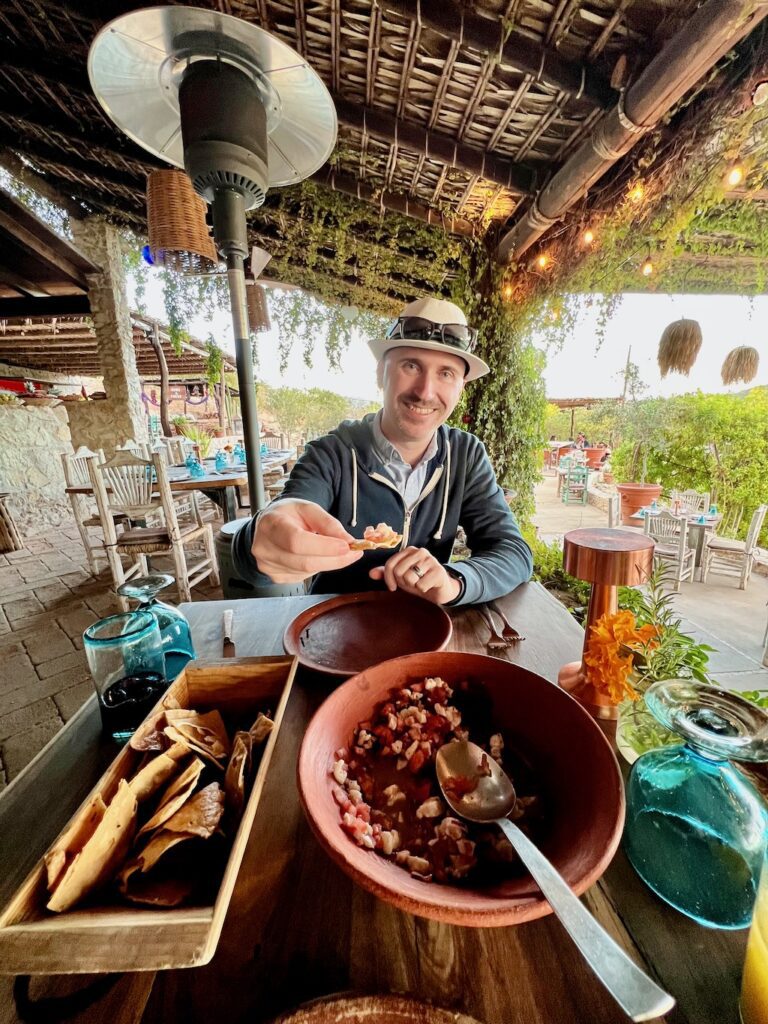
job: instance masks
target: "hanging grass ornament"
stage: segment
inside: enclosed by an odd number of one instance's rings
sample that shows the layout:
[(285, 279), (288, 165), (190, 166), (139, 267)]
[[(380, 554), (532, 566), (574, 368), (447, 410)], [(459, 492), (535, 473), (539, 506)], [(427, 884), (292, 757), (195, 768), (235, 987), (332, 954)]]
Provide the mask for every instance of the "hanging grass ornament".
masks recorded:
[(147, 180), (147, 221), (150, 251), (153, 263), (183, 274), (197, 275), (215, 272), (218, 268), (218, 259), (215, 246), (206, 221), (206, 204), (194, 191), (191, 181), (184, 171), (176, 169), (158, 169), (149, 174)]
[(747, 383), (754, 379), (757, 374), (759, 362), (759, 353), (755, 348), (747, 346), (739, 346), (728, 354), (722, 366), (721, 375), (723, 383), (727, 385), (741, 381)]
[(262, 285), (248, 282), (246, 289), (247, 306), (250, 329), (252, 333), (262, 333), (270, 330), (271, 326), (267, 303), (265, 290)]
[(657, 358), (662, 377), (666, 376), (670, 372), (678, 372), (687, 376), (692, 368), (699, 353), (702, 343), (702, 331), (700, 325), (697, 321), (683, 318), (670, 324), (665, 328), (660, 341)]

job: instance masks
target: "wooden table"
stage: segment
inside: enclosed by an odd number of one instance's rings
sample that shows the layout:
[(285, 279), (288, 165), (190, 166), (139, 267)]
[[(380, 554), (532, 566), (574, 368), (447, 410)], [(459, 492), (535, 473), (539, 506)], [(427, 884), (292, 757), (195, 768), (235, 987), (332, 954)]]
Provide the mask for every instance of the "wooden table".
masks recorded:
[[(245, 466), (219, 472), (210, 469), (203, 477), (192, 478), (186, 468), (180, 466), (168, 468), (168, 480), (173, 493), (199, 490), (222, 508), (226, 522), (237, 519), (237, 492), (240, 487), (247, 487), (248, 481)], [(93, 495), (93, 489), (88, 485), (66, 487), (65, 492), (69, 494)]]
[[(149, 1024), (266, 1021), (303, 1000), (340, 990), (399, 991), (462, 1010), (486, 1024), (616, 1024), (627, 1020), (591, 975), (552, 916), (517, 927), (484, 930), (453, 927), (403, 914), (356, 887), (318, 847), (300, 810), (295, 780), (297, 750), (310, 715), (336, 683), (300, 669), (289, 702), (253, 833), (248, 845), (217, 954), (209, 966), (193, 970), (124, 975), (116, 978), (33, 978), (28, 996), (38, 1007), (24, 1006), (25, 985), (17, 982), (15, 1008), (12, 979), (0, 978), (0, 1024), (25, 1020), (57, 1021), (65, 1009), (72, 1024)], [(636, 876), (620, 850), (605, 876), (582, 898), (601, 922), (679, 1001), (666, 1019), (671, 1024), (738, 1024), (737, 998), (747, 933), (704, 930), (657, 899)], [(95, 699), (89, 701), (0, 798), (0, 903), (4, 902), (98, 777), (105, 757)], [(583, 633), (573, 618), (536, 583), (520, 587), (501, 602), (512, 621), (529, 639), (501, 655), (554, 681), (560, 665), (581, 656)], [(222, 608), (234, 607), (237, 655), (280, 654), (283, 628), (300, 610), (325, 598), (305, 597), (185, 605), (199, 656), (220, 658)], [(477, 611), (454, 611), (452, 649), (484, 652), (488, 632)], [(79, 995), (62, 1004), (56, 1001), (74, 992)]]
[[(700, 569), (701, 565), (706, 534), (714, 531), (722, 520), (722, 515), (707, 517), (704, 523), (698, 522), (699, 514), (695, 518), (691, 516), (679, 515), (674, 516), (682, 522), (687, 519), (688, 524), (688, 548), (695, 550), (694, 569)], [(672, 509), (663, 506), (656, 509), (646, 507), (633, 514), (630, 518), (638, 520), (638, 525), (644, 524), (644, 520), (648, 515), (653, 516), (663, 510), (673, 515)]]

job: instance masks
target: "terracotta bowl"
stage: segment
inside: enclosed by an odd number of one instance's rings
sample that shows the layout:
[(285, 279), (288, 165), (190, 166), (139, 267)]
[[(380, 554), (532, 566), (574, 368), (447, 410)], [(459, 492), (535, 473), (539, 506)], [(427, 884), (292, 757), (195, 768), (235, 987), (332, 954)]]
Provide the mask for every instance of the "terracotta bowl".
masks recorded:
[(501, 660), (479, 655), (450, 652), (434, 652), (407, 656), (382, 663), (344, 682), (318, 709), (305, 734), (298, 761), (298, 784), (305, 813), (322, 846), (347, 874), (369, 892), (407, 912), (455, 924), (473, 926), (503, 926), (521, 923), (552, 912), (534, 880), (521, 868), (510, 867), (510, 877), (501, 883), (463, 887), (422, 882), (376, 853), (359, 848), (340, 828), (340, 811), (333, 798), (330, 771), (336, 749), (348, 746), (355, 728), (392, 689), (423, 678), (438, 676), (453, 684), (465, 679), (482, 684), (490, 700), (492, 722), (504, 735), (506, 747), (518, 750), (532, 765), (546, 809), (546, 820), (540, 841), (541, 848), (577, 894), (581, 894), (603, 874), (619, 844), (624, 820), (624, 791), (619, 766), (607, 740), (589, 714), (565, 692), (536, 674)]
[(282, 1016), (273, 1024), (479, 1024), (475, 1019), (456, 1011), (441, 1009), (425, 1003), (394, 995), (374, 995), (370, 996), (334, 997), (315, 1001), (286, 1016)]

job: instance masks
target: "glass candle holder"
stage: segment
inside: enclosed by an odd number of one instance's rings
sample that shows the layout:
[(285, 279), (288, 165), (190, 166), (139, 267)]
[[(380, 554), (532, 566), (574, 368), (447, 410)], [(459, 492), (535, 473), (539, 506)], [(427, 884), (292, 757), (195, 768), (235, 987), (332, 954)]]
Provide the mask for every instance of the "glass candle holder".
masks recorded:
[(654, 750), (640, 756), (633, 766), (627, 786), (627, 822), (624, 838), (625, 851), (639, 876), (666, 902), (703, 925), (721, 928), (743, 928), (749, 926), (766, 845), (768, 817), (763, 799), (753, 785), (729, 763), (730, 759), (755, 762), (768, 761), (768, 712), (732, 693), (686, 680), (669, 680), (656, 683), (645, 692), (645, 704), (663, 726), (682, 737), (686, 743)]
[(764, 860), (761, 878), (748, 941), (739, 1008), (742, 1024), (764, 1024), (768, 1019), (768, 849)]
[(122, 596), (139, 602), (138, 610), (148, 612), (154, 616), (159, 626), (165, 662), (165, 676), (170, 681), (174, 680), (189, 661), (196, 657), (188, 621), (178, 608), (170, 604), (158, 600), (157, 596), (160, 591), (173, 584), (174, 580), (172, 576), (158, 573), (142, 577), (137, 577), (121, 585), (117, 592)]
[(88, 627), (83, 634), (85, 652), (98, 697), (104, 731), (118, 742), (125, 742), (145, 718), (167, 687), (164, 658), (159, 626), (155, 617), (147, 612), (129, 612), (102, 619)]

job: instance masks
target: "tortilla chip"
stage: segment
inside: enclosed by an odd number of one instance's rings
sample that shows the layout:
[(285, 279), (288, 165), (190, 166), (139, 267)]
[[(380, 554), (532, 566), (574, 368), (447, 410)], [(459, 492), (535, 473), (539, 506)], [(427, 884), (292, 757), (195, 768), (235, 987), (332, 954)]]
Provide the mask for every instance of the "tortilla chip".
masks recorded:
[(57, 885), (53, 894), (47, 905), (49, 910), (60, 912), (68, 910), (89, 893), (109, 881), (123, 860), (131, 844), (136, 826), (137, 802), (133, 792), (125, 780), (120, 780), (118, 791), (111, 801), (98, 825), (80, 853), (76, 855)]
[(174, 742), (185, 743), (189, 748), (220, 768), (224, 767), (224, 759), (229, 755), (230, 747), (228, 736), (219, 712), (213, 711), (203, 715), (193, 712), (169, 712), (167, 716), (168, 723), (164, 731), (166, 736)]
[(251, 760), (251, 734), (238, 731), (234, 737), (232, 753), (225, 774), (224, 785), (227, 807), (236, 818), (240, 817), (245, 801), (246, 782), (250, 770)]
[(375, 527), (371, 526), (365, 527), (363, 539), (355, 539), (349, 543), (350, 550), (394, 549), (402, 541), (402, 535), (396, 533), (388, 524), (380, 523)]
[(52, 893), (67, 867), (82, 850), (103, 818), (106, 811), (106, 806), (100, 794), (96, 794), (83, 811), (73, 822), (58, 841), (44, 857), (47, 875), (48, 890)]
[(260, 713), (251, 727), (249, 731), (253, 745), (256, 746), (264, 741), (274, 727), (274, 721), (266, 715)]
[(155, 813), (143, 826), (139, 831), (138, 836), (159, 828), (170, 818), (171, 818), (190, 796), (194, 790), (205, 764), (199, 758), (195, 758), (191, 763), (168, 787), (162, 798), (161, 802)]
[(218, 782), (213, 782), (199, 791), (180, 808), (172, 817), (165, 821), (163, 828), (164, 832), (180, 833), (207, 838), (214, 832), (222, 816), (224, 808), (224, 793)]
[(179, 762), (190, 753), (185, 744), (177, 743), (163, 753), (159, 753), (145, 764), (133, 778), (128, 781), (139, 803), (151, 796), (174, 774), (179, 770)]
[(167, 745), (163, 735), (163, 731), (165, 727), (165, 710), (161, 710), (150, 716), (138, 727), (129, 740), (129, 747), (139, 751), (156, 751), (163, 750)]
[(139, 874), (133, 874), (130, 881), (127, 881), (122, 891), (123, 897), (133, 903), (149, 906), (170, 908), (180, 905), (193, 891), (196, 881), (191, 875), (187, 877), (176, 877), (157, 879)]

